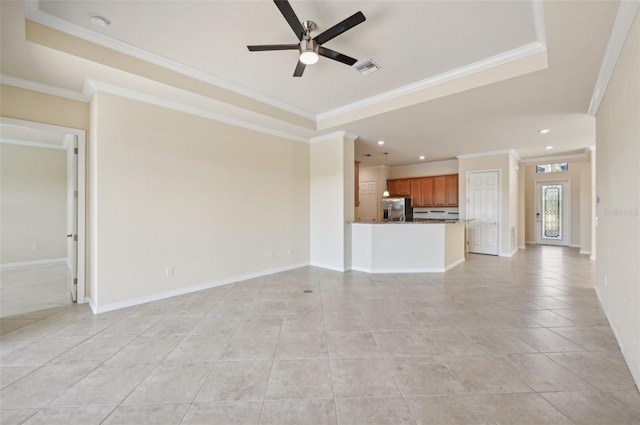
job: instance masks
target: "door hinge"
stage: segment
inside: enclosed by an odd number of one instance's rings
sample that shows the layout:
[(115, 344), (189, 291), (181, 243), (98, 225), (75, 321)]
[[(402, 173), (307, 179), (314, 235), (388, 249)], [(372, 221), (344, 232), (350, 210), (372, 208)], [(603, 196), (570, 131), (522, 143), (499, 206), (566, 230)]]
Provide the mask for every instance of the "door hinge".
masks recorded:
[(74, 235), (74, 241), (76, 241), (77, 243), (78, 239), (78, 235), (76, 235), (78, 234)]
[(74, 191), (74, 197), (77, 198), (78, 198), (78, 191)]
[(77, 286), (78, 283), (77, 278), (74, 278), (73, 281), (74, 286)]
[(74, 148), (74, 154), (78, 154), (78, 148)]

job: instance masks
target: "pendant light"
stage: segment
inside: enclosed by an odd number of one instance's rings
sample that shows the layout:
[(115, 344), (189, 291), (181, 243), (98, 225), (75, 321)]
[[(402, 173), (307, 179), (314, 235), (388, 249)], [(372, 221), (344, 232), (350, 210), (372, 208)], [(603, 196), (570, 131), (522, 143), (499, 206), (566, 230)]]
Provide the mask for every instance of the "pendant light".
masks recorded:
[[(388, 190), (386, 180), (385, 181), (385, 189), (383, 192), (383, 197), (385, 197), (385, 198), (390, 196), (390, 194)], [(387, 166), (387, 162), (388, 154), (387, 152), (384, 153), (385, 157), (385, 166)]]

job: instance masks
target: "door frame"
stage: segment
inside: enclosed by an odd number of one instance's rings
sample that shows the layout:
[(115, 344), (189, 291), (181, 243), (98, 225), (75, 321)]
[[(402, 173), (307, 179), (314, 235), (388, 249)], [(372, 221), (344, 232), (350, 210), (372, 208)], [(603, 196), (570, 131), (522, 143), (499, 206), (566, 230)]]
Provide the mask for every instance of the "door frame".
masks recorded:
[(75, 136), (78, 145), (77, 166), (77, 188), (78, 192), (77, 203), (77, 213), (76, 217), (77, 223), (77, 256), (75, 273), (77, 280), (77, 303), (81, 304), (86, 302), (86, 255), (85, 251), (86, 247), (86, 140), (86, 134), (85, 130), (78, 129), (54, 125), (4, 117), (0, 117), (0, 123), (8, 125), (19, 126), (23, 127)]
[[(468, 217), (469, 207), (470, 202), (469, 187), (470, 175), (476, 173), (497, 172), (498, 176), (498, 216), (498, 221), (496, 226), (497, 232), (496, 231), (497, 243), (497, 256), (501, 256), (502, 250), (501, 236), (502, 216), (502, 169), (488, 169), (484, 170), (475, 170), (466, 172), (466, 200), (465, 205), (466, 209), (465, 213), (465, 217)], [(467, 231), (466, 243), (468, 252), (469, 244), (469, 232)], [(469, 224), (467, 223), (466, 227), (468, 228)]]
[[(534, 242), (538, 245), (548, 245), (571, 246), (572, 234), (572, 230), (571, 213), (572, 209), (571, 194), (571, 179), (541, 179), (533, 181), (533, 191), (534, 195), (533, 200), (534, 204), (532, 213), (533, 217)], [(541, 194), (538, 193), (538, 184), (559, 184), (566, 185), (566, 196), (563, 192), (563, 221), (567, 223), (563, 226), (566, 230), (565, 234), (567, 237), (566, 244), (550, 242), (544, 242), (541, 237), (541, 226), (536, 218), (536, 213), (538, 206), (538, 201), (541, 200)], [(569, 208), (564, 208), (566, 204)]]

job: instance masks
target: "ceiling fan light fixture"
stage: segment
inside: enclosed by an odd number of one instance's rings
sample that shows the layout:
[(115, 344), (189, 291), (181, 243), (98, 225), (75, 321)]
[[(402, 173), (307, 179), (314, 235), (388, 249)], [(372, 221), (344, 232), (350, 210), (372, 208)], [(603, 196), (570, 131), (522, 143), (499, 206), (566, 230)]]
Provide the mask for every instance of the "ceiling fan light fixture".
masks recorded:
[(317, 63), (319, 59), (318, 50), (318, 45), (313, 39), (309, 39), (303, 38), (300, 43), (300, 61), (306, 65), (311, 65)]

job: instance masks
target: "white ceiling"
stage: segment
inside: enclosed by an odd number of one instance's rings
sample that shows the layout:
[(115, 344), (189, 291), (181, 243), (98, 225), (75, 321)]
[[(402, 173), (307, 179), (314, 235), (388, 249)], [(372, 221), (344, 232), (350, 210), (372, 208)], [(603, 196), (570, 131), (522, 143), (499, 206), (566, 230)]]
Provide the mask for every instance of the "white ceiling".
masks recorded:
[[(147, 75), (132, 75), (97, 59), (87, 60), (25, 40), (25, 3), (1, 1), (2, 81), (17, 85), (26, 84), (24, 80), (62, 89), (64, 94), (78, 97), (88, 78), (152, 95), (191, 103), (205, 109), (281, 131), (302, 139), (336, 130), (345, 130), (358, 135), (356, 157), (366, 165), (381, 164), (384, 152), (389, 152), (389, 165), (416, 163), (420, 154), (433, 161), (452, 158), (462, 154), (514, 149), (523, 157), (575, 152), (594, 144), (596, 123), (587, 111), (618, 8), (618, 1), (542, 2), (518, 1), (291, 1), (292, 7), (301, 20), (310, 19), (319, 25), (318, 33), (360, 10), (368, 20), (325, 44), (330, 48), (362, 60), (372, 59), (382, 66), (382, 71), (364, 76), (344, 65), (323, 57), (317, 65), (308, 66), (302, 78), (292, 78), (297, 52), (247, 52), (246, 44), (295, 43), (295, 36), (272, 1), (98, 1), (82, 0), (29, 3), (31, 19), (94, 42), (194, 71), (194, 75), (320, 123), (319, 118), (344, 110), (356, 111), (336, 125), (319, 125), (320, 134), (267, 113), (246, 110), (231, 102), (224, 102), (151, 81)], [(464, 88), (444, 90), (445, 84), (435, 85), (430, 83), (460, 71), (492, 65), (497, 57), (505, 59), (493, 67), (491, 79), (477, 77), (480, 73), (468, 75)], [(526, 54), (514, 55), (533, 46), (546, 48), (547, 66), (510, 67), (509, 60), (527, 60)], [(90, 25), (88, 17), (97, 12), (113, 23), (104, 29)], [(365, 111), (359, 107), (377, 97), (387, 97), (378, 109)], [(429, 95), (415, 96), (420, 93), (402, 88), (431, 85)], [(553, 131), (542, 137), (536, 130), (549, 127)], [(375, 143), (380, 139), (387, 141), (382, 148)], [(544, 150), (545, 145), (554, 145), (553, 151)]]

